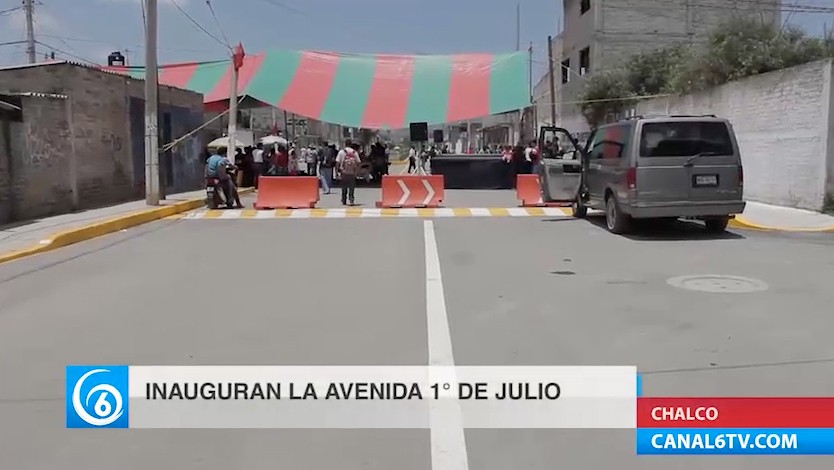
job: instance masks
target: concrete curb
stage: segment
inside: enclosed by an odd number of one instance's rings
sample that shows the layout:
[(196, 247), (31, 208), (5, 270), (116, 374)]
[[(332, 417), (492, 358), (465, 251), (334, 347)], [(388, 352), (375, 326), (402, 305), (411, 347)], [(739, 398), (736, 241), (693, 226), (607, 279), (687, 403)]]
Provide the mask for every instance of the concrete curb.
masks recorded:
[(834, 232), (834, 226), (815, 228), (789, 227), (775, 226), (768, 226), (756, 223), (748, 220), (743, 217), (737, 216), (731, 220), (729, 225), (735, 228), (756, 230), (763, 231), (799, 232), (807, 233), (811, 233)]
[[(187, 200), (170, 205), (140, 211), (123, 215), (107, 220), (57, 233), (45, 240), (41, 244), (15, 251), (0, 254), (0, 264), (10, 261), (53, 250), (122, 230), (158, 220), (205, 206), (205, 198)], [(238, 193), (245, 194), (253, 192), (254, 188), (241, 188)]]

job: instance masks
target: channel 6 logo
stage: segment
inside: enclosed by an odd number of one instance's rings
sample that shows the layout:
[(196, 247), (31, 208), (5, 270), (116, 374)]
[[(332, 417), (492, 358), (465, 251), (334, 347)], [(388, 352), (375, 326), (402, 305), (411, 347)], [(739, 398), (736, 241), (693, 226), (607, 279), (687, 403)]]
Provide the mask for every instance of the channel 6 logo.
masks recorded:
[(128, 428), (128, 366), (74, 366), (66, 366), (66, 428)]

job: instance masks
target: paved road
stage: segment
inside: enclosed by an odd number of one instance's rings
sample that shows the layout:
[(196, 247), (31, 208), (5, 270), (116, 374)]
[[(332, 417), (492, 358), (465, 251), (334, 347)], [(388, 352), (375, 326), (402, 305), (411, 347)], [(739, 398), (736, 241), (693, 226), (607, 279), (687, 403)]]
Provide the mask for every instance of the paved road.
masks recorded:
[[(163, 221), (0, 267), (0, 468), (17, 470), (63, 468), (92, 470), (166, 468), (199, 469), (430, 469), (433, 451), (428, 430), (199, 431), (191, 430), (65, 431), (63, 367), (68, 363), (197, 364), (426, 365), (432, 347), (427, 338), (425, 219), (259, 220), (178, 220)], [(436, 240), (455, 361), (457, 365), (636, 365), (645, 373), (644, 392), (649, 395), (832, 395), (834, 391), (834, 317), (830, 314), (834, 298), (834, 237), (821, 235), (786, 236), (744, 231), (714, 239), (684, 224), (670, 229), (650, 229), (630, 238), (610, 235), (596, 222), (543, 218), (435, 219), (429, 227)], [(466, 430), (465, 450), (471, 470), (581, 468), (662, 469), (785, 469), (828, 469), (832, 464), (828, 458), (635, 458), (632, 431)], [(768, 290), (744, 294), (707, 294), (671, 287), (666, 279), (688, 274), (726, 274), (765, 280)], [(229, 255), (227, 275), (217, 271), (211, 255), (223, 244), (241, 248), (236, 256)], [(350, 242), (347, 250), (334, 249), (339, 240)]]

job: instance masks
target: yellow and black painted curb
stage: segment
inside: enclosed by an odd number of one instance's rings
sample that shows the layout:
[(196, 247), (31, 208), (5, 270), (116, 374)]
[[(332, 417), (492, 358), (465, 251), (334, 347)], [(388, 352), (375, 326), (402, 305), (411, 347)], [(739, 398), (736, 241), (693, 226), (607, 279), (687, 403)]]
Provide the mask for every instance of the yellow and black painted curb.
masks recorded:
[[(89, 225), (78, 227), (54, 234), (49, 238), (34, 246), (10, 252), (0, 254), (0, 263), (6, 262), (57, 249), (66, 246), (88, 240), (108, 234), (200, 208), (205, 206), (205, 198), (187, 200), (169, 205), (140, 210)], [(253, 188), (240, 188), (239, 193), (243, 194), (253, 192)]]

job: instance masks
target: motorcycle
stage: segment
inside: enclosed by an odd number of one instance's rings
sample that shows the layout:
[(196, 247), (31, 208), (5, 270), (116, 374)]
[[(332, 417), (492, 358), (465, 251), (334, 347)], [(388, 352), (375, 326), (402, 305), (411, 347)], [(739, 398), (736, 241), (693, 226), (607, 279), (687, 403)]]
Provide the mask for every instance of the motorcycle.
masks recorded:
[[(210, 209), (215, 209), (227, 203), (225, 190), (220, 179), (215, 177), (206, 177), (205, 180), (207, 204)], [(237, 168), (233, 165), (228, 165), (225, 170), (229, 176), (234, 179), (236, 175)]]
[(211, 209), (216, 209), (221, 206), (224, 202), (221, 194), (223, 190), (221, 182), (219, 178), (209, 177), (205, 177), (207, 205)]

